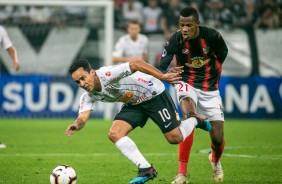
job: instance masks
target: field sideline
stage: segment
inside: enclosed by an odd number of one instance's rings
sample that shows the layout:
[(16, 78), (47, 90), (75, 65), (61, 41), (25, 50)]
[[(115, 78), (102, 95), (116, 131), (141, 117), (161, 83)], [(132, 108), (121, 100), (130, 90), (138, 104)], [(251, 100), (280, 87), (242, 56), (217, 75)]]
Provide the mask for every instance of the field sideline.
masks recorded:
[[(73, 122), (73, 119), (0, 119), (0, 142), (6, 144), (7, 148), (0, 148), (0, 184), (48, 184), (50, 172), (59, 164), (69, 164), (76, 170), (78, 178), (77, 184), (128, 184), (130, 180), (136, 176), (137, 168), (119, 152), (117, 148), (108, 140), (107, 133), (111, 124), (107, 121), (98, 119), (91, 119), (87, 124), (85, 128), (71, 137), (67, 137), (64, 132), (68, 125)], [(225, 125), (225, 132), (226, 148), (222, 159), (222, 163), (225, 174), (225, 183), (282, 183), (282, 124), (281, 120), (231, 120), (227, 119)], [(177, 145), (170, 145), (165, 139), (156, 125), (150, 122), (142, 129), (138, 128), (129, 135), (131, 137), (148, 160), (158, 170), (159, 174), (155, 180), (147, 182), (149, 184), (169, 184), (177, 172), (178, 161), (177, 160)], [(207, 158), (210, 144), (208, 133), (201, 130), (196, 130), (195, 139), (190, 159), (189, 172), (189, 184), (212, 183), (211, 168)]]

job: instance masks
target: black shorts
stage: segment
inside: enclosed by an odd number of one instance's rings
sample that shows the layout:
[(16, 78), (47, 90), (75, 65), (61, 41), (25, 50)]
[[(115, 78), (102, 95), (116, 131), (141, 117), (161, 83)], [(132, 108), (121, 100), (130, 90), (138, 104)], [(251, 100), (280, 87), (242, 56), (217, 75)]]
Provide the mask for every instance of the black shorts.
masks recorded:
[(152, 99), (137, 105), (124, 105), (119, 113), (118, 113), (114, 119), (117, 120), (123, 120), (130, 124), (134, 130), (138, 125), (142, 128), (146, 123), (149, 117), (150, 118), (159, 126), (159, 127), (163, 133), (166, 133), (172, 130), (180, 125), (180, 120), (174, 103), (171, 97), (166, 90), (164, 92), (158, 95)]

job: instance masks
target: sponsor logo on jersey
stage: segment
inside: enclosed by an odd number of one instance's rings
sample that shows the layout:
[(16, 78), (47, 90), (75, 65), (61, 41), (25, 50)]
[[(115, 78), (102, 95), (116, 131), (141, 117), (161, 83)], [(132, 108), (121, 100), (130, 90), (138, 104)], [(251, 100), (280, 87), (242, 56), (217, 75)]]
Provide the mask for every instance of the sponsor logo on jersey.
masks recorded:
[(149, 86), (153, 86), (153, 82), (152, 81), (148, 81), (147, 84)]
[(176, 115), (176, 120), (179, 121), (180, 121), (180, 118), (179, 113), (175, 111)]
[(141, 102), (147, 97), (146, 94), (144, 94), (136, 100), (137, 101), (132, 104), (137, 104)]
[(126, 91), (122, 97), (118, 99), (118, 102), (121, 102), (126, 103), (134, 96), (134, 92), (132, 91), (128, 91), (127, 93)]
[(210, 59), (205, 59), (205, 60), (202, 58), (196, 58), (194, 59), (193, 57), (191, 64), (187, 63), (185, 65), (189, 67), (196, 68), (200, 68), (204, 65), (210, 61)]
[(182, 53), (184, 54), (188, 54), (189, 53), (189, 49), (188, 48), (184, 48), (183, 50), (182, 48)]
[(162, 53), (162, 57), (165, 57), (167, 54), (167, 52), (165, 48)]
[(104, 74), (109, 77), (110, 75), (111, 77), (111, 73), (112, 72), (108, 71)]
[(148, 81), (142, 78), (138, 78), (137, 80), (143, 83), (147, 83), (148, 86), (153, 86), (153, 82), (152, 81)]

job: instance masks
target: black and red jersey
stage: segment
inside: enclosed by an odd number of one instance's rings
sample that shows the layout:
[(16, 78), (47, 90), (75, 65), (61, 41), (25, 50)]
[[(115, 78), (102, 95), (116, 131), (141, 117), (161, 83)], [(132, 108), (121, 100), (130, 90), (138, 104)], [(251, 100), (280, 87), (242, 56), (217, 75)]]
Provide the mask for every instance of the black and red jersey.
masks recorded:
[(172, 60), (174, 55), (176, 56), (177, 66), (184, 66), (184, 71), (181, 75), (183, 80), (192, 86), (198, 89), (205, 91), (213, 91), (218, 89), (218, 85), (222, 69), (222, 65), (228, 53), (228, 49), (222, 36), (215, 30), (211, 28), (200, 26), (199, 30), (200, 29), (198, 37), (194, 39), (188, 41), (184, 41), (180, 30), (173, 34), (169, 40), (165, 45), (160, 63), (158, 67), (161, 71), (166, 71), (169, 65)]

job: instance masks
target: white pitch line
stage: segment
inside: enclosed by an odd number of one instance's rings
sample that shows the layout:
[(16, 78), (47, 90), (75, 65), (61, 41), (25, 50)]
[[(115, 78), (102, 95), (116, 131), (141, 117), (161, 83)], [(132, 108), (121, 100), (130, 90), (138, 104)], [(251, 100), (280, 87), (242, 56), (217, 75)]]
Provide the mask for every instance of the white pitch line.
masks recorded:
[[(278, 160), (282, 159), (282, 155), (261, 155), (263, 156), (253, 155), (237, 154), (235, 154), (223, 153), (223, 156), (232, 157), (246, 158), (257, 159), (265, 159), (274, 160)], [(271, 147), (267, 146), (263, 147), (253, 147), (255, 146), (246, 147), (242, 146), (238, 147), (234, 147), (230, 146), (232, 147), (227, 147), (223, 148), (226, 150), (230, 150), (245, 149), (262, 148), (281, 148), (280, 146), (276, 147)], [(205, 149), (199, 150), (200, 155), (201, 154), (208, 154), (212, 151), (211, 150), (209, 147), (208, 149)]]

